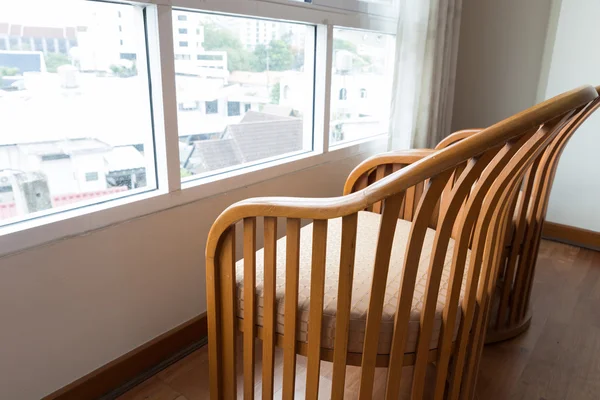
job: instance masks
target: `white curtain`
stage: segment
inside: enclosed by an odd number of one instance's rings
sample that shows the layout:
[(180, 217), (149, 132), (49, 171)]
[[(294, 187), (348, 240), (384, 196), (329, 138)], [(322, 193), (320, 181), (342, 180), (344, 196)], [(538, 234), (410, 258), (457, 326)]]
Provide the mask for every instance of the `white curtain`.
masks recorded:
[(390, 123), (390, 149), (425, 148), (432, 148), (443, 138), (450, 133), (456, 69), (462, 0), (400, 0), (399, 18), (396, 47), (396, 61)]

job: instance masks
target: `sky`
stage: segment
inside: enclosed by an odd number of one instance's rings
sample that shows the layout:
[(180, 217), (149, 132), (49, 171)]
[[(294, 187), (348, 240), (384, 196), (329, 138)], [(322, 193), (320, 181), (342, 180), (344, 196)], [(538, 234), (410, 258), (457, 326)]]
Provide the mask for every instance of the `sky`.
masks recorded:
[[(88, 15), (95, 10), (101, 10), (110, 7), (113, 11), (116, 4), (112, 4), (93, 2), (88, 2), (81, 0), (0, 0), (0, 22), (8, 22), (18, 24), (45, 26), (55, 26), (60, 27), (67, 26), (84, 25)], [(119, 5), (119, 7), (130, 7), (126, 5)]]

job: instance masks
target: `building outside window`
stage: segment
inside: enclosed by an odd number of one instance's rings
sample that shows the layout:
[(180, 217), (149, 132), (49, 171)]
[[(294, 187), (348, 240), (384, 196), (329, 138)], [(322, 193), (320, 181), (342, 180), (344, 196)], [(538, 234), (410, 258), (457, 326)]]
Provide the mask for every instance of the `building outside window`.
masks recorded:
[[(98, 1), (73, 1), (69, 13), (59, 12), (63, 0), (22, 0), (0, 8), (0, 226), (128, 196), (127, 201), (145, 201), (131, 195), (161, 187), (170, 193), (187, 187), (218, 184), (219, 179), (201, 180), (205, 177), (237, 170), (233, 175), (247, 173), (258, 176), (263, 166), (272, 162), (294, 164), (299, 157), (328, 159), (327, 136), (332, 152), (338, 144), (386, 133), (393, 63), (394, 35), (358, 29), (376, 25), (330, 14), (334, 38), (316, 16), (323, 7), (341, 8), (338, 0), (318, 0), (319, 10), (300, 4), (244, 6), (240, 17), (218, 2), (185, 6), (185, 10), (154, 0), (132, 4)], [(333, 57), (325, 67), (326, 44), (333, 39)], [(177, 132), (180, 141), (170, 141), (166, 132)], [(179, 165), (166, 155), (179, 151)], [(167, 109), (177, 110), (177, 119), (167, 117)], [(156, 18), (160, 8), (171, 20)], [(331, 78), (325, 77), (324, 68), (331, 68)], [(330, 108), (319, 103), (329, 97)], [(174, 75), (166, 72), (174, 61)], [(322, 132), (329, 120), (330, 132)], [(163, 190), (149, 196), (163, 196)]]
[(205, 105), (205, 113), (208, 114), (218, 114), (219, 108), (218, 104), (218, 100), (214, 100), (212, 101), (207, 101)]
[(91, 181), (95, 181), (99, 180), (99, 176), (98, 172), (88, 172), (86, 173), (85, 174), (85, 180), (89, 182)]
[(227, 105), (228, 109), (227, 113), (229, 117), (230, 116), (239, 116), (240, 114), (240, 102), (233, 101), (228, 101)]
[[(368, 137), (374, 135), (387, 133), (389, 124), (390, 106), (391, 102), (395, 36), (387, 34), (351, 29), (333, 28), (333, 57), (331, 89), (337, 96), (331, 96), (330, 119), (330, 138), (329, 142), (331, 146)], [(369, 101), (364, 101), (369, 94)]]
[[(273, 159), (312, 150), (313, 123), (314, 53), (315, 26), (242, 17), (236, 17), (196, 12), (185, 12), (189, 24), (203, 26), (203, 43), (195, 59), (175, 63), (178, 102), (203, 102), (204, 110), (185, 112), (180, 109), (178, 116), (178, 125), (180, 141), (180, 160), (183, 179), (190, 179), (240, 167), (268, 159)], [(248, 45), (247, 33), (251, 28), (267, 37), (264, 41)], [(302, 90), (289, 90), (281, 91), (288, 81), (302, 86)]]
[[(18, 45), (0, 52), (0, 184), (0, 226), (55, 212), (116, 198), (132, 193), (156, 188), (153, 150), (153, 132), (150, 108), (150, 92), (147, 73), (138, 69), (135, 62), (146, 63), (146, 46), (143, 29), (143, 16), (140, 8), (123, 4), (96, 2), (80, 2), (66, 15), (54, 5), (24, 0), (7, 7), (0, 5), (0, 26), (5, 22), (13, 34), (6, 40), (0, 35), (0, 42)], [(120, 52), (124, 43), (129, 44), (131, 53)], [(124, 54), (134, 55), (134, 60), (123, 58)], [(150, 151), (138, 151), (140, 147)]]

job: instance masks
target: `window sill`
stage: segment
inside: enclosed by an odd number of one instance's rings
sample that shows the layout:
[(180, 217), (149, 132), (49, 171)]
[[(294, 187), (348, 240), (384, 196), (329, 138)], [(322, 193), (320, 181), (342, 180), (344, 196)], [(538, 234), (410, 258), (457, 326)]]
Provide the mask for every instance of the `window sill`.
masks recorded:
[(145, 192), (110, 201), (78, 208), (13, 224), (0, 228), (0, 257), (25, 250), (29, 248), (58, 240), (83, 234), (91, 231), (211, 197), (240, 188), (252, 185), (278, 177), (357, 155), (366, 152), (381, 152), (387, 150), (387, 135), (381, 135), (360, 141), (334, 147), (329, 152), (321, 153), (315, 151), (295, 155), (219, 174), (183, 182), (181, 190), (170, 192), (160, 189)]
[(377, 140), (381, 139), (388, 140), (389, 136), (388, 132), (379, 133), (362, 138), (337, 142), (329, 145), (329, 151), (337, 151), (346, 148), (350, 147), (374, 140)]

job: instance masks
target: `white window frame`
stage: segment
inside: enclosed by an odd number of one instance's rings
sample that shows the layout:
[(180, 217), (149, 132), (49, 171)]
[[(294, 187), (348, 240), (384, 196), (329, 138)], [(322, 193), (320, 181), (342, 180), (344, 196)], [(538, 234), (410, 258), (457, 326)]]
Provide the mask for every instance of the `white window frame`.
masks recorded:
[(348, 11), (361, 13), (371, 15), (384, 16), (397, 15), (399, 4), (399, 0), (391, 0), (391, 4), (386, 4), (386, 0), (312, 0), (313, 4), (320, 6)]
[[(388, 134), (380, 135), (329, 148), (329, 129), (331, 89), (333, 27), (352, 28), (395, 34), (397, 19), (375, 14), (366, 14), (361, 4), (358, 13), (339, 8), (340, 0), (314, 0), (314, 4), (283, 0), (156, 0), (140, 0), (136, 2), (124, 1), (119, 2), (145, 6), (148, 62), (152, 93), (155, 161), (157, 190), (136, 190), (126, 197), (84, 206), (62, 212), (58, 212), (0, 227), (0, 257), (45, 243), (97, 229), (224, 193), (239, 188), (319, 165), (332, 162), (366, 152), (378, 152), (387, 150)], [(182, 182), (180, 174), (176, 95), (172, 14), (174, 9), (217, 13), (311, 24), (316, 26), (314, 115), (313, 120), (313, 150), (271, 160), (203, 178)], [(346, 4), (363, 3), (356, 0), (351, 0)]]

